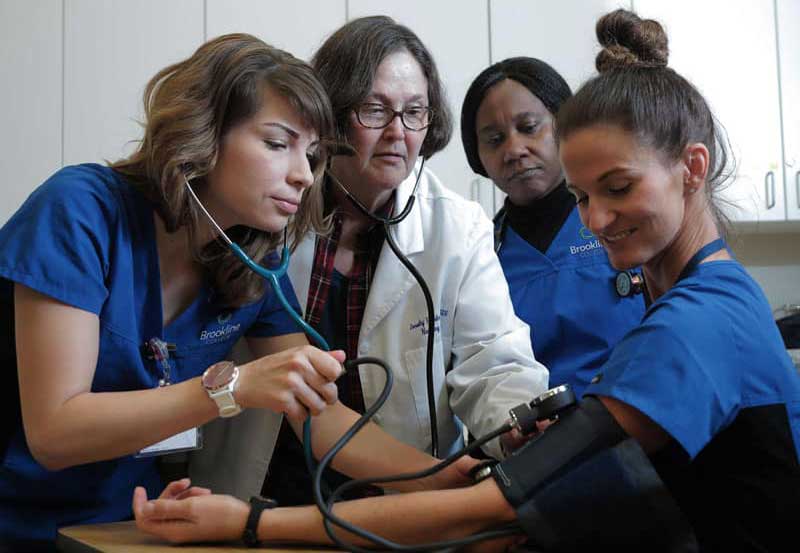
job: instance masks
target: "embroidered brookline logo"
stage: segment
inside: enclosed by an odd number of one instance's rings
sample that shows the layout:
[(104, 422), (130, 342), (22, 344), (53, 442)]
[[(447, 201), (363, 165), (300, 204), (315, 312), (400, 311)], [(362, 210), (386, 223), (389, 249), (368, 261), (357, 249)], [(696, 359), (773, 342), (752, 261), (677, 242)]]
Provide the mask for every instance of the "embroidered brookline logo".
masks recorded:
[(598, 248), (602, 248), (601, 244), (587, 228), (582, 226), (579, 232), (580, 237), (585, 240), (591, 240), (591, 242), (579, 245), (570, 245), (569, 250), (572, 255), (582, 254)]
[(223, 325), (229, 321), (232, 317), (232, 312), (227, 312), (229, 313), (224, 313), (219, 315), (217, 318), (217, 322), (221, 325)]
[(232, 334), (238, 332), (241, 326), (239, 323), (233, 324), (226, 324), (232, 317), (232, 312), (220, 314), (217, 318), (217, 323), (222, 327), (215, 329), (207, 330), (203, 330), (200, 335), (200, 342), (213, 342), (222, 341)]

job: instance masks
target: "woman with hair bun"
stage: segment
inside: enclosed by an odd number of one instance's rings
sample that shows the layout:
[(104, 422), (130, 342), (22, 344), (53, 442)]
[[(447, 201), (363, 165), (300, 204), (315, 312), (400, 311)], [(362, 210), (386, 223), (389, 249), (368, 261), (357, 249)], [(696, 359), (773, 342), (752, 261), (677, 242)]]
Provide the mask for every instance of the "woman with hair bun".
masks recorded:
[[(578, 405), (514, 455), (494, 467), (491, 477), (470, 488), (394, 496), (336, 505), (337, 515), (397, 541), (413, 543), (464, 535), (506, 523), (517, 524), (533, 549), (548, 551), (631, 550), (672, 551), (786, 551), (800, 521), (800, 380), (786, 353), (763, 292), (724, 246), (724, 220), (715, 194), (726, 173), (724, 151), (717, 126), (705, 100), (689, 82), (667, 66), (667, 39), (659, 24), (620, 9), (601, 18), (596, 31), (603, 48), (596, 63), (600, 72), (560, 108), (556, 122), (561, 159), (569, 189), (577, 199), (582, 222), (601, 240), (615, 269), (642, 266), (652, 304), (640, 324), (620, 341)], [(147, 503), (141, 490), (133, 501), (140, 528), (173, 539), (184, 526), (174, 522), (191, 514), (195, 522), (229, 508), (223, 498), (207, 497)], [(277, 510), (261, 516), (258, 532), (269, 539), (326, 541), (316, 510)], [(248, 509), (240, 505), (232, 526), (243, 525)], [(234, 535), (217, 527), (215, 537), (224, 539)]]

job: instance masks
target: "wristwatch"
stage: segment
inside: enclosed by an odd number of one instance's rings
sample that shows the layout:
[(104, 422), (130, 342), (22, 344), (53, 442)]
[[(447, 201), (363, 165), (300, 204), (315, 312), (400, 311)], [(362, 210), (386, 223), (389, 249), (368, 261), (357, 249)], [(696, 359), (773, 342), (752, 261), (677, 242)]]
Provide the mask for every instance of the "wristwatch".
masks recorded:
[(250, 499), (250, 510), (243, 534), (242, 539), (245, 544), (249, 547), (258, 547), (260, 544), (257, 534), (258, 525), (261, 514), (265, 509), (271, 509), (277, 506), (277, 502), (272, 499), (264, 498), (260, 496), (252, 496)]
[(211, 399), (215, 402), (218, 407), (220, 417), (231, 417), (237, 415), (242, 411), (241, 407), (237, 404), (233, 394), (235, 390), (239, 375), (239, 370), (232, 361), (221, 361), (207, 368), (203, 374), (201, 380), (203, 386)]

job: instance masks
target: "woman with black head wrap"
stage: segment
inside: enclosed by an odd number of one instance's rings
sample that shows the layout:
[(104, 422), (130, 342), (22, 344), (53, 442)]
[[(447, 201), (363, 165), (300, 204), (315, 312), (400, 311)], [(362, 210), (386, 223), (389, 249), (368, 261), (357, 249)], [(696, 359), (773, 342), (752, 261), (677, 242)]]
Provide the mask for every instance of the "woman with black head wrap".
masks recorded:
[(461, 112), (461, 136), (467, 158), (474, 172), (491, 179), (507, 196), (504, 206), (495, 218), (495, 246), (508, 282), (515, 310), (530, 326), (535, 356), (550, 369), (550, 387), (568, 383), (579, 396), (607, 359), (613, 346), (640, 321), (645, 308), (642, 298), (635, 295), (622, 296), (616, 292), (614, 282), (618, 272), (609, 265), (608, 257), (598, 241), (581, 223), (574, 197), (567, 191), (557, 149), (554, 127), (555, 113), (572, 94), (568, 85), (555, 69), (539, 59), (517, 56), (493, 64), (476, 77), (466, 95)]

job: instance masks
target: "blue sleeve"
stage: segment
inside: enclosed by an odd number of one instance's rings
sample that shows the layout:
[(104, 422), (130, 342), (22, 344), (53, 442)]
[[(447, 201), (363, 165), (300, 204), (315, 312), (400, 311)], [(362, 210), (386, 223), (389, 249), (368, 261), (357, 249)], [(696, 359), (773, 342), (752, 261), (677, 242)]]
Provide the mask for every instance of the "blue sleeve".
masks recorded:
[(98, 314), (108, 295), (105, 279), (108, 272), (108, 256), (111, 226), (119, 213), (112, 194), (98, 172), (85, 165), (61, 169), (36, 190), (31, 195), (0, 231), (0, 276), (10, 281), (22, 284), (38, 292), (75, 307)]
[(658, 424), (682, 446), (690, 458), (694, 458), (713, 437), (733, 420), (740, 405), (740, 390), (735, 371), (726, 371), (733, 344), (729, 326), (717, 316), (696, 304), (679, 301), (655, 306), (656, 310), (648, 315), (640, 326), (630, 332), (617, 346), (599, 374), (585, 391), (585, 395), (609, 396), (634, 407)]
[[(268, 284), (258, 319), (255, 324), (251, 326), (246, 335), (250, 337), (267, 337), (304, 332), (285, 310), (272, 287)], [(285, 275), (279, 279), (280, 286), (287, 301), (297, 314), (301, 313), (300, 307), (288, 275)]]

